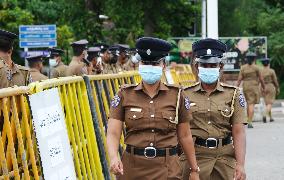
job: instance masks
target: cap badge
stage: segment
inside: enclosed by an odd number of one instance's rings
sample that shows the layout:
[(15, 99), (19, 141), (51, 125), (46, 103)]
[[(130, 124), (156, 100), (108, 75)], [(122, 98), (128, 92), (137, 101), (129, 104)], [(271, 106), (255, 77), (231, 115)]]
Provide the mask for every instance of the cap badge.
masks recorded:
[(151, 50), (149, 49), (146, 51), (147, 55), (150, 55), (151, 54)]
[(207, 55), (211, 55), (211, 49), (207, 49)]
[(105, 46), (101, 46), (101, 49), (105, 48), (103, 47)]

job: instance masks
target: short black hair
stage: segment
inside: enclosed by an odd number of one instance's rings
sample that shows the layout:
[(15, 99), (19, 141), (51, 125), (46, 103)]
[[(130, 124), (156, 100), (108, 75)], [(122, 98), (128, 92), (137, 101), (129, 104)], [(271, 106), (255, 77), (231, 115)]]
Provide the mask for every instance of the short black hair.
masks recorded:
[(12, 49), (13, 45), (13, 41), (10, 41), (6, 39), (0, 38), (0, 51), (2, 51), (6, 53), (10, 50)]
[(78, 56), (82, 55), (82, 54), (85, 49), (85, 47), (79, 46), (73, 46), (72, 45), (73, 51), (74, 56)]
[(39, 62), (43, 62), (41, 61), (28, 61), (28, 65), (30, 68), (34, 68)]

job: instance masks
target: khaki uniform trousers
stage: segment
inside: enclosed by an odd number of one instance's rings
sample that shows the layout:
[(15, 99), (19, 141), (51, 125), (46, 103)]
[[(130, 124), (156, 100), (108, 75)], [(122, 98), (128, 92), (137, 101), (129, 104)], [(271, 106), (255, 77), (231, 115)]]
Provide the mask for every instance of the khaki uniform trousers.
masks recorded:
[[(234, 152), (233, 145), (229, 144), (231, 145), (226, 145), (222, 147), (219, 147), (215, 149), (211, 149), (204, 147), (199, 146), (195, 145), (196, 155), (197, 161), (201, 171), (199, 172), (200, 180), (233, 180), (233, 178), (235, 170), (236, 162)], [(183, 169), (182, 172), (183, 180), (188, 180), (190, 173), (189, 166), (187, 162), (186, 158), (184, 154), (182, 154), (180, 158), (180, 161)]]
[(129, 153), (125, 151), (123, 154), (122, 159), (124, 174), (120, 176), (116, 176), (118, 180), (180, 180), (181, 178), (181, 167), (179, 163), (178, 155), (169, 156), (167, 151), (167, 155), (164, 157), (147, 158), (143, 156), (135, 155), (132, 154), (134, 153)]

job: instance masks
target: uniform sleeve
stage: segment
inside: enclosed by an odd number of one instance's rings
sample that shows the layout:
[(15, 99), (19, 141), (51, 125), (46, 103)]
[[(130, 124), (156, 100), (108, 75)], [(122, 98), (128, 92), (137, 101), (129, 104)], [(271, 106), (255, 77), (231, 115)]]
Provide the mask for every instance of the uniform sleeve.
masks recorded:
[(120, 89), (119, 91), (113, 98), (111, 102), (110, 113), (109, 118), (118, 119), (116, 120), (124, 121), (125, 118), (123, 117), (125, 116), (123, 104), (123, 100), (124, 100), (122, 91)]
[(185, 95), (184, 91), (181, 91), (180, 101), (179, 106), (178, 119), (179, 123), (183, 123), (188, 122), (191, 120), (192, 120), (192, 114), (190, 110), (190, 99)]
[(240, 91), (238, 88), (237, 91), (234, 102), (234, 112), (231, 118), (231, 124), (235, 124), (240, 123), (247, 124), (247, 120), (245, 112), (246, 110), (246, 101), (244, 96)]
[(276, 88), (280, 87), (279, 86), (276, 74), (274, 70), (272, 70), (272, 76), (273, 82)]
[(255, 67), (258, 77), (261, 77), (262, 76), (261, 71), (259, 67), (255, 66)]
[(239, 74), (238, 79), (242, 80), (243, 78), (243, 67), (241, 67)]

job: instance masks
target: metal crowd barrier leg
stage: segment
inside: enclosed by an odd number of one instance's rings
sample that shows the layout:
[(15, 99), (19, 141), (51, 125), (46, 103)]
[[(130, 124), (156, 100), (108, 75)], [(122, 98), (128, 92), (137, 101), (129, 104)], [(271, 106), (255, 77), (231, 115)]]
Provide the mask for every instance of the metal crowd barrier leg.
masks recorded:
[(73, 127), (74, 128), (76, 127), (72, 126), (72, 119), (74, 119), (74, 118), (71, 111), (72, 108), (68, 98), (67, 95), (68, 92), (66, 88), (67, 85), (63, 85), (62, 87), (59, 87), (59, 89), (63, 98), (62, 97), (65, 111), (67, 115), (65, 116), (66, 118), (66, 122), (67, 128), (70, 133), (68, 134), (70, 135), (69, 138), (70, 139), (73, 152), (73, 156), (75, 160), (75, 166), (78, 178), (83, 180), (82, 175), (82, 174), (80, 162), (80, 158), (78, 155), (78, 149), (76, 143), (78, 137), (78, 133), (74, 133)]
[(99, 128), (98, 117), (98, 116), (95, 110), (96, 109), (95, 106), (94, 100), (92, 97), (93, 94), (91, 84), (89, 79), (86, 75), (84, 78), (87, 89), (90, 107), (91, 110), (94, 127), (97, 140), (97, 143), (99, 148), (99, 152), (101, 159), (101, 163), (103, 167), (104, 178), (105, 180), (109, 180), (111, 179), (110, 176), (108, 165), (107, 157), (106, 156), (107, 152), (106, 152), (102, 137), (106, 136), (105, 135), (105, 134), (101, 132), (104, 132), (104, 130)]
[(29, 125), (28, 118), (29, 117), (27, 111), (26, 107), (27, 102), (25, 100), (24, 95), (21, 95), (20, 98), (20, 102), (22, 113), (22, 121), (24, 126), (26, 139), (27, 143), (27, 148), (29, 153), (28, 153), (30, 161), (32, 168), (33, 175), (35, 180), (38, 180), (39, 178), (38, 174), (39, 174), (36, 162), (35, 152), (34, 150), (34, 146), (32, 141), (32, 137), (30, 132), (34, 132), (32, 131), (32, 127)]
[[(14, 150), (15, 145), (13, 141), (14, 137), (13, 139), (12, 133), (10, 120), (8, 111), (7, 106), (7, 104), (8, 98), (3, 98), (2, 102), (2, 106), (4, 118), (4, 127), (3, 129), (7, 130), (8, 141), (7, 152), (10, 156), (11, 154), (13, 169), (13, 177), (14, 175), (15, 179), (20, 180), (19, 169), (17, 161), (17, 157), (16, 155), (15, 148)], [(5, 144), (5, 141), (4, 142)]]
[[(79, 151), (74, 153), (79, 153), (80, 165), (83, 174), (83, 178), (86, 179), (88, 178), (87, 175), (86, 165), (84, 159), (83, 150), (83, 143), (80, 138), (79, 127), (78, 128), (77, 118), (74, 106), (73, 97), (74, 96), (73, 93), (74, 93), (72, 88), (71, 85), (72, 84), (67, 84), (67, 92), (69, 96), (66, 98), (68, 99), (68, 103), (66, 103), (70, 106), (66, 109), (66, 111), (69, 110), (71, 111), (71, 118), (72, 122), (71, 127), (73, 124), (74, 129), (73, 130), (75, 134), (76, 144), (77, 147), (74, 149), (79, 149), (77, 150)], [(77, 110), (78, 112), (78, 109)]]
[[(81, 96), (81, 98), (79, 98), (79, 102), (81, 99), (81, 104), (84, 104), (82, 114), (85, 115), (84, 120), (85, 120), (83, 124), (84, 125), (84, 129), (87, 129), (87, 131), (85, 132), (89, 140), (88, 144), (89, 155), (93, 156), (89, 158), (91, 158), (91, 167), (96, 167), (97, 174), (98, 179), (102, 179), (103, 177), (103, 171), (101, 161), (101, 156), (96, 156), (94, 155), (99, 154), (99, 147), (97, 142), (95, 133), (91, 133), (95, 131), (94, 130), (94, 125), (92, 119), (91, 109), (88, 97), (86, 96)], [(88, 95), (87, 88), (84, 82), (83, 82), (81, 83), (80, 84), (81, 88), (79, 90), (79, 94), (84, 94)], [(91, 129), (93, 130), (93, 131), (88, 130)], [(91, 148), (89, 148), (89, 147), (93, 147)], [(92, 162), (94, 161), (95, 163)], [(89, 133), (90, 131), (90, 135)], [(91, 152), (92, 150), (92, 154)]]

